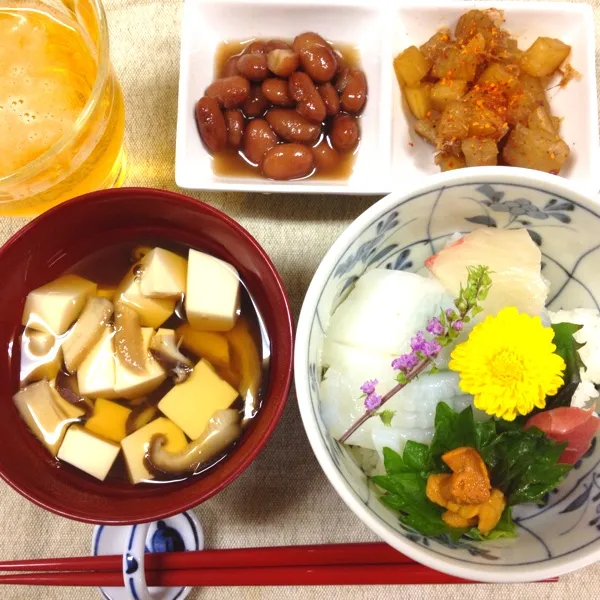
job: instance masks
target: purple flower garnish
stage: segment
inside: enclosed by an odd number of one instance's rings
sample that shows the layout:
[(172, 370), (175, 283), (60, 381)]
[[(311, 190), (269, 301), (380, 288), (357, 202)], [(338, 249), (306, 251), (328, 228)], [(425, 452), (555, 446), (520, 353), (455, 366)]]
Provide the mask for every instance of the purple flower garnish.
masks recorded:
[(424, 335), (422, 331), (418, 331), (416, 335), (410, 340), (411, 348), (414, 352), (422, 351), (424, 343), (425, 343), (425, 339)]
[(360, 388), (361, 391), (368, 396), (374, 393), (379, 380), (375, 379), (371, 379), (373, 380), (368, 380), (363, 383)]
[(451, 318), (456, 315), (455, 314), (454, 309), (450, 308), (447, 308), (445, 312), (447, 318)]
[(364, 403), (366, 410), (372, 410), (376, 409), (381, 405), (382, 397), (374, 393), (370, 393), (366, 398)]
[(463, 321), (459, 320), (456, 320), (452, 325), (453, 329), (457, 331), (461, 331), (463, 328)]
[(393, 360), (392, 365), (393, 369), (402, 371), (406, 373), (416, 366), (419, 361), (418, 357), (413, 353), (407, 353)]
[(426, 330), (430, 333), (437, 336), (444, 334), (444, 328), (442, 324), (438, 318), (434, 317), (427, 323)]
[(425, 356), (430, 357), (434, 357), (438, 355), (441, 350), (441, 346), (436, 340), (431, 340), (424, 343), (422, 351)]

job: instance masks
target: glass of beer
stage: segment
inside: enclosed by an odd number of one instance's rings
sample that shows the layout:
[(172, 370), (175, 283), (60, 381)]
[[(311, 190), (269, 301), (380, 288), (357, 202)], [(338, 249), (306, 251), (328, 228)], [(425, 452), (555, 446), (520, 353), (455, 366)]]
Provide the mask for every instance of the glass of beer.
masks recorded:
[(122, 91), (110, 64), (108, 30), (104, 11), (100, 0), (0, 0), (0, 215), (23, 216), (36, 215), (61, 202), (87, 192), (120, 185), (124, 176), (124, 107)]

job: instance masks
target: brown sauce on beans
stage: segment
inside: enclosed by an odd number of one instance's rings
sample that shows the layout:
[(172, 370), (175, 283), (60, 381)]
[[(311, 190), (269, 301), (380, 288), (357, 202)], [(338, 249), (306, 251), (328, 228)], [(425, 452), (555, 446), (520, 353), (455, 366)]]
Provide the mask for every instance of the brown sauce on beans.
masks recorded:
[[(261, 169), (248, 161), (240, 150), (229, 148), (213, 154), (213, 170), (216, 175), (250, 178), (263, 177)], [(333, 151), (325, 153), (328, 157), (324, 160), (319, 158), (324, 152), (319, 152), (320, 156), (315, 159), (315, 163), (319, 168), (308, 175), (313, 180), (346, 180), (352, 174), (357, 148), (351, 152), (339, 153)], [(228, 61), (242, 54), (250, 44), (264, 41), (260, 40), (250, 39), (242, 41), (224, 41), (218, 46), (215, 57), (214, 70), (214, 80), (231, 74), (226, 71)], [(350, 68), (360, 68), (360, 54), (357, 48), (349, 44), (337, 44), (332, 44), (340, 63)], [(311, 145), (327, 144), (331, 146), (329, 139), (329, 133), (331, 129), (331, 119), (327, 118), (323, 127), (323, 131), (316, 142)], [(294, 40), (284, 40), (291, 46)], [(276, 77), (271, 72), (268, 77)], [(360, 116), (358, 120), (360, 126)]]

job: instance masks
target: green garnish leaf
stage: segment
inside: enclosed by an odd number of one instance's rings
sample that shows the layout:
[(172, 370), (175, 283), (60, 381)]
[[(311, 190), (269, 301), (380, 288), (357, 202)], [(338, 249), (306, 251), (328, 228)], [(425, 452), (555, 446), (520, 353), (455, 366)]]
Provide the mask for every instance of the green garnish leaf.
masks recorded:
[[(558, 444), (534, 427), (525, 430), (517, 423), (491, 420), (480, 423), (475, 422), (472, 408), (468, 407), (459, 413), (443, 402), (437, 405), (435, 420), (435, 434), (430, 446), (412, 441), (407, 442), (402, 456), (388, 447), (383, 452), (386, 475), (374, 477), (372, 481), (386, 492), (381, 499), (383, 503), (399, 512), (401, 522), (424, 535), (431, 536), (445, 534), (455, 540), (464, 535), (478, 540), (516, 537), (515, 525), (512, 519), (511, 506), (527, 502), (538, 502), (563, 479), (572, 466), (557, 462), (566, 444)], [(489, 535), (483, 537), (475, 527), (471, 530), (451, 528), (441, 518), (446, 509), (430, 501), (426, 495), (427, 478), (432, 473), (447, 472), (448, 469), (441, 459), (442, 454), (461, 446), (469, 446), (477, 449), (488, 468), (492, 485), (502, 491), (507, 500), (507, 506), (499, 523)]]
[(396, 452), (388, 447), (383, 448), (384, 465), (387, 475), (393, 475), (409, 471), (405, 465), (401, 455)]
[(559, 323), (552, 325), (554, 336), (553, 341), (556, 347), (556, 354), (562, 357), (566, 365), (566, 369), (563, 376), (564, 383), (555, 396), (548, 396), (546, 399), (546, 410), (564, 406), (570, 406), (573, 395), (581, 381), (580, 370), (587, 369), (580, 356), (579, 351), (585, 344), (580, 343), (575, 340), (574, 336), (583, 326), (570, 323)]
[(378, 413), (378, 414), (380, 418), (384, 425), (390, 427), (393, 418), (396, 413), (396, 411), (388, 410), (384, 410)]
[(478, 450), (488, 468), (492, 484), (503, 492), (509, 506), (530, 502), (536, 502), (560, 483), (572, 466), (557, 462), (567, 443), (558, 444), (549, 438), (539, 429), (533, 428), (505, 431)]
[(409, 440), (406, 444), (403, 456), (403, 460), (406, 468), (416, 472), (428, 472), (430, 451), (429, 447), (425, 444), (412, 441)]
[(441, 460), (441, 456), (447, 452), (461, 446), (477, 447), (477, 437), (475, 424), (472, 409), (469, 407), (460, 413), (458, 413), (442, 401), (437, 406), (435, 418), (435, 433), (430, 448), (431, 462), (432, 471), (435, 466), (437, 471), (446, 471), (447, 468)]
[(401, 383), (405, 385), (408, 383), (408, 379), (406, 375), (402, 372), (399, 372), (397, 376), (396, 377), (396, 381), (397, 379), (398, 383)]
[(401, 513), (401, 521), (407, 526), (427, 536), (434, 536), (444, 534), (450, 535), (456, 540), (467, 531), (466, 530), (452, 528), (445, 524), (441, 517), (445, 509), (430, 501), (426, 496), (425, 492), (427, 479), (423, 474), (416, 472), (407, 472), (394, 475), (378, 476), (373, 478), (374, 483), (389, 492), (381, 497), (381, 501), (387, 506)]
[(469, 530), (465, 535), (475, 540), (482, 541), (488, 541), (500, 539), (507, 539), (517, 537), (516, 526), (512, 518), (512, 507), (506, 506), (500, 520), (494, 529), (487, 535), (482, 535), (476, 527)]

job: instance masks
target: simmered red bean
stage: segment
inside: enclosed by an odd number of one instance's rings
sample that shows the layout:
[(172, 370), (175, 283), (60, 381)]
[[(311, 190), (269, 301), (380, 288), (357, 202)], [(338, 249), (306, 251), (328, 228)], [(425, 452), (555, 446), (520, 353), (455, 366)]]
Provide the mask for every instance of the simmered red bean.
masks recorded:
[(205, 95), (216, 100), (219, 105), (226, 109), (238, 107), (242, 105), (248, 97), (250, 90), (250, 82), (245, 78), (238, 75), (221, 78), (212, 83), (206, 90)]
[(303, 47), (299, 52), (301, 65), (304, 70), (315, 82), (322, 83), (331, 80), (335, 75), (337, 68), (337, 61), (333, 52), (329, 47), (315, 44)]
[(328, 43), (323, 37), (319, 35), (314, 32), (304, 32), (296, 37), (292, 43), (292, 47), (295, 52), (300, 53), (301, 49), (313, 45), (319, 45), (327, 47), (331, 47)]
[(337, 70), (336, 75), (338, 75), (343, 71), (350, 68), (349, 64), (347, 62), (340, 52), (338, 50), (334, 50), (334, 53), (336, 57), (337, 65)]
[(196, 107), (196, 118), (202, 141), (210, 152), (221, 152), (228, 148), (240, 152), (229, 152), (215, 163), (215, 173), (246, 172), (246, 161), (261, 169), (262, 176), (276, 180), (291, 180), (310, 176), (317, 171), (332, 177), (344, 176), (351, 166), (351, 156), (344, 157), (342, 153), (351, 153), (361, 141), (358, 116), (363, 109), (368, 95), (367, 82), (364, 73), (345, 60), (344, 54), (315, 32), (300, 33), (291, 43), (277, 38), (269, 40), (254, 40), (233, 57), (225, 43), (218, 59), (222, 76), (210, 85)]
[(340, 111), (340, 102), (339, 97), (333, 85), (329, 82), (317, 86), (317, 88), (325, 105), (327, 116), (334, 116)]
[(294, 107), (296, 103), (290, 95), (288, 81), (284, 79), (274, 78), (269, 78), (264, 80), (261, 87), (264, 95), (271, 104), (287, 108)]
[(267, 61), (268, 69), (277, 76), (285, 78), (290, 76), (292, 73), (298, 69), (300, 62), (299, 55), (290, 49), (274, 49), (267, 54)]
[(278, 138), (265, 119), (254, 119), (248, 123), (245, 129), (243, 139), (243, 152), (246, 158), (251, 162), (257, 165), (261, 162), (264, 153), (278, 144)]
[(339, 164), (340, 156), (338, 152), (330, 146), (327, 140), (323, 139), (319, 144), (311, 149), (313, 154), (315, 168), (320, 172), (332, 171)]
[(245, 115), (250, 118), (258, 117), (263, 115), (269, 106), (269, 102), (263, 93), (260, 84), (256, 83), (251, 86), (250, 93), (243, 105), (242, 109)]
[(238, 56), (231, 56), (226, 62), (223, 68), (222, 77), (230, 77), (238, 74), (237, 65)]
[(323, 100), (311, 78), (305, 72), (294, 72), (289, 79), (289, 88), (291, 97), (297, 102), (296, 110), (301, 115), (314, 122), (321, 123), (326, 118), (326, 108)]
[(268, 76), (267, 60), (267, 55), (260, 53), (254, 53), (241, 55), (237, 62), (237, 69), (240, 74), (251, 81), (262, 81)]
[(233, 148), (237, 149), (240, 147), (242, 140), (244, 131), (245, 121), (242, 111), (238, 109), (226, 110), (224, 115), (227, 132), (228, 145)]
[(291, 50), (291, 46), (286, 42), (282, 40), (278, 39), (272, 39), (267, 42), (265, 48), (265, 52), (267, 54), (273, 50), (278, 49), (286, 49)]
[(248, 45), (244, 50), (242, 54), (263, 54), (267, 52), (267, 42), (263, 41), (257, 40)]
[(221, 110), (215, 99), (205, 96), (197, 102), (195, 109), (195, 116), (200, 135), (204, 143), (210, 152), (219, 152), (225, 149), (227, 142), (227, 132), (225, 119)]
[(267, 177), (276, 180), (289, 180), (305, 177), (311, 173), (313, 169), (313, 156), (310, 149), (300, 144), (289, 143), (278, 145), (272, 148), (265, 153), (262, 161), (262, 172)]
[(350, 69), (347, 80), (340, 97), (340, 105), (342, 110), (351, 113), (357, 113), (361, 111), (365, 104), (367, 97), (367, 85), (366, 78), (363, 72), (357, 69)]
[(342, 94), (346, 87), (350, 79), (350, 75), (351, 69), (347, 67), (342, 69), (338, 72), (334, 82), (334, 86), (338, 94)]
[(287, 141), (305, 143), (311, 143), (317, 140), (321, 132), (321, 125), (310, 121), (292, 109), (284, 109), (272, 108), (266, 112), (266, 120), (278, 136)]
[(332, 123), (329, 137), (333, 148), (339, 152), (348, 152), (353, 150), (357, 145), (359, 138), (359, 133), (358, 124), (355, 117), (342, 113), (334, 117)]

